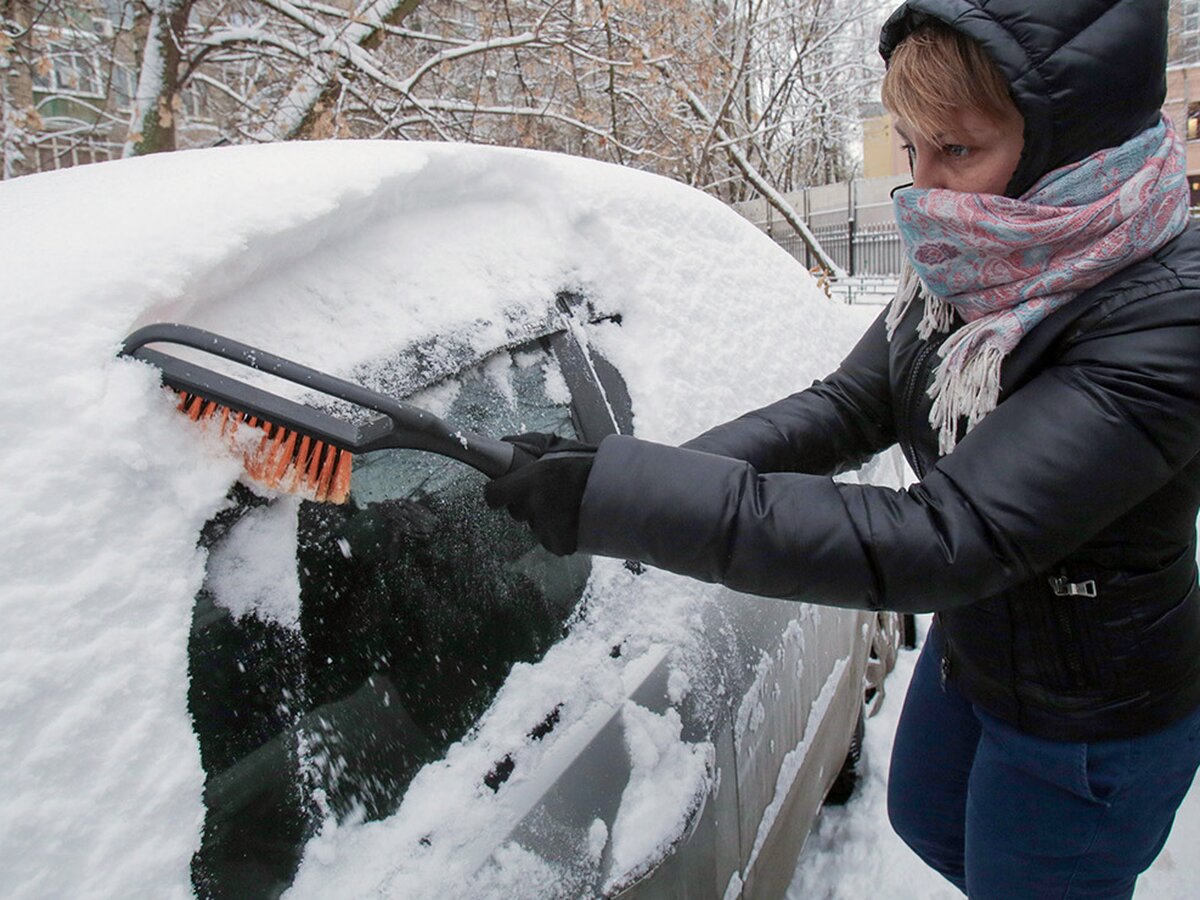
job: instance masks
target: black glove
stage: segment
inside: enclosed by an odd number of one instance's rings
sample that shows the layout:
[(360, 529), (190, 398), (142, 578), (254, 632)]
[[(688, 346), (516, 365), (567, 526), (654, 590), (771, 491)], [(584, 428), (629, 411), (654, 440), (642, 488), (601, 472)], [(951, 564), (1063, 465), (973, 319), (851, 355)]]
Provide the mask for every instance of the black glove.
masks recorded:
[(574, 553), (577, 548), (581, 502), (597, 447), (551, 434), (530, 433), (501, 438), (515, 447), (513, 466), (508, 473), (489, 482), (485, 487), (484, 494), (487, 505), (493, 509), (505, 508), (515, 520), (527, 523), (541, 544), (554, 555), (563, 556)]

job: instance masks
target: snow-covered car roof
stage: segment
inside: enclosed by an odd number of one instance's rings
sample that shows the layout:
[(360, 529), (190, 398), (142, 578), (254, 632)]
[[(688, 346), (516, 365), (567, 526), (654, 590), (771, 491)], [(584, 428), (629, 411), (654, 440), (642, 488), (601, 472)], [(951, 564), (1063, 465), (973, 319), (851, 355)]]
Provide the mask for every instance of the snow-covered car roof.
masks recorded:
[[(177, 416), (149, 366), (116, 356), (122, 338), (141, 323), (168, 320), (203, 326), (337, 374), (350, 375), (438, 335), (457, 334), (484, 350), (509, 344), (514, 330), (543, 319), (560, 291), (574, 291), (620, 319), (621, 339), (600, 347), (626, 378), (637, 435), (670, 443), (807, 385), (833, 368), (861, 330), (861, 320), (830, 303), (789, 255), (728, 208), (697, 190), (645, 173), (554, 154), (459, 145), (331, 141), (192, 151), (82, 167), (0, 183), (0, 248), (4, 317), (0, 346), (6, 374), (0, 389), (6, 515), (0, 523), (0, 866), (10, 889), (38, 896), (190, 896), (189, 863), (201, 839), (203, 774), (187, 706), (189, 625), (206, 564), (196, 534), (225, 501), (239, 464)], [(541, 703), (580, 659), (605, 659), (618, 625), (599, 618), (535, 666), (518, 666), (470, 745), (457, 745), (440, 768), (452, 772), (457, 757), (486, 754), (522, 705)], [(640, 609), (628, 598), (618, 627), (648, 646), (687, 638), (687, 617), (668, 601)], [(335, 869), (378, 835), (405, 829), (404, 812), (369, 832), (321, 836), (310, 850)], [(444, 820), (467, 833), (482, 823), (455, 817), (453, 779), (431, 770), (412, 797), (435, 796)], [(431, 854), (403, 871), (354, 868), (360, 878), (401, 887), (450, 862)], [(646, 723), (684, 779), (696, 764), (669, 727)], [(599, 665), (571, 690), (603, 696), (620, 672)], [(592, 581), (619, 577), (616, 565), (596, 565)], [(661, 594), (672, 577), (655, 572), (652, 587)], [(321, 875), (305, 869), (299, 883), (316, 887)]]

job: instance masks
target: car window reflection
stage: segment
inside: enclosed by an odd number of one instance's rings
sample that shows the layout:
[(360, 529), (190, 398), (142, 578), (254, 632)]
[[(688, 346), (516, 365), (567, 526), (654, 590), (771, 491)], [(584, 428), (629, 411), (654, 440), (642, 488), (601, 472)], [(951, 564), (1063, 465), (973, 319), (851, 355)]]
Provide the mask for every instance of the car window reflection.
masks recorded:
[[(196, 604), (190, 647), (190, 705), (206, 774), (206, 817), (201, 848), (193, 862), (193, 883), (200, 896), (279, 896), (294, 875), (304, 843), (327, 816), (342, 822), (382, 819), (396, 810), (413, 775), (471, 729), (517, 661), (536, 661), (561, 635), (590, 571), (587, 559), (553, 557), (541, 549), (526, 530), (482, 507), (480, 474), (459, 463), (413, 451), (386, 451), (356, 458), (350, 500), (342, 506), (299, 503), (296, 525), (296, 562), (300, 599), (299, 624), (289, 625), (257, 615), (232, 615), (241, 604), (217, 595), (217, 586), (228, 582), (211, 569)], [(554, 359), (535, 347), (499, 355), (426, 396), (449, 421), (492, 435), (537, 430), (574, 436), (568, 398)], [(209, 523), (202, 540), (214, 560), (246, 557), (217, 552), (241, 517), (254, 514), (266, 501), (239, 487), (235, 505)]]

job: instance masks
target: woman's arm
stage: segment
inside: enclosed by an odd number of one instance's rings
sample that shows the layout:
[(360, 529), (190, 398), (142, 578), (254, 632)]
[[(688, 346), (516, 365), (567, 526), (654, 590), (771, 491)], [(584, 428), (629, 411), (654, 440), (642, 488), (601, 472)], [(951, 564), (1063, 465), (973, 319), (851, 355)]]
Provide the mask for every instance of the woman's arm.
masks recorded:
[(1058, 360), (1004, 401), (920, 482), (903, 491), (836, 483), (828, 478), (802, 474), (764, 474), (747, 462), (615, 436), (601, 444), (583, 498), (578, 546), (583, 551), (643, 560), (663, 568), (756, 594), (850, 607), (928, 610), (969, 603), (1042, 572), (1169, 481), (1200, 449), (1200, 304), (1180, 292), (1127, 304), (1077, 338)]
[(687, 448), (749, 462), (759, 473), (790, 472), (830, 475), (856, 468), (895, 442), (889, 382), (887, 340), (882, 312), (834, 374), (801, 392), (712, 429), (683, 445)]

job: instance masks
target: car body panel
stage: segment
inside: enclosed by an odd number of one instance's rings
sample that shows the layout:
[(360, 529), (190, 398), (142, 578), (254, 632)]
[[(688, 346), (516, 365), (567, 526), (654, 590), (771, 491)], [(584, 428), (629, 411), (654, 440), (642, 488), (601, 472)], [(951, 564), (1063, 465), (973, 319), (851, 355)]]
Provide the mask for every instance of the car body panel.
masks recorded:
[[(861, 321), (828, 301), (791, 257), (733, 211), (686, 185), (594, 161), (501, 148), (393, 142), (314, 142), (161, 154), (0, 183), (0, 251), (10, 315), (0, 350), (15, 374), (0, 393), (9, 440), (0, 451), (11, 478), (0, 555), (0, 629), (15, 652), (0, 655), (5, 742), (0, 784), (4, 866), (12, 891), (57, 896), (183, 896), (193, 891), (192, 860), (201, 843), (206, 772), (227, 767), (200, 745), (189, 705), (190, 633), (221, 615), (201, 605), (207, 548), (196, 536), (227, 507), (239, 461), (179, 417), (149, 366), (115, 356), (124, 336), (150, 321), (177, 321), (214, 331), (368, 386), (437, 403), (441, 381), (503, 348), (573, 336), (616, 426), (648, 439), (677, 444), (720, 422), (800, 388), (831, 370), (861, 332)], [(563, 798), (581, 797), (572, 778), (552, 778), (520, 812), (506, 807), (507, 793), (531, 782), (560, 745), (629, 711), (651, 717), (651, 701), (626, 706), (640, 659), (666, 646), (667, 713), (676, 712), (683, 733), (663, 745), (692, 763), (710, 759), (714, 781), (699, 807), (682, 791), (678, 821), (662, 833), (674, 855), (645, 847), (651, 883), (685, 867), (691, 842), (717, 841), (714, 867), (688, 882), (701, 892), (746, 866), (761, 825), (730, 823), (736, 780), (722, 775), (750, 745), (735, 741), (736, 712), (762, 653), (742, 653), (725, 610), (741, 604), (715, 588), (596, 559), (567, 633), (534, 662), (516, 664), (467, 733), (417, 772), (398, 810), (370, 822), (332, 809), (308, 844), (291, 895), (445, 897), (479, 882), (502, 855), (494, 845), (475, 873), (460, 869), (457, 851), (490, 833), (507, 854), (498, 875), (540, 897), (537, 874), (562, 880), (520, 843), (539, 833), (527, 818), (557, 782)], [(300, 736), (322, 726), (307, 714), (363, 719), (390, 744), (403, 722), (374, 716), (404, 690), (391, 675), (318, 698), (309, 709), (283, 708), (258, 685), (286, 675), (305, 651), (293, 623), (307, 613), (294, 607), (277, 621), (246, 609), (259, 633), (219, 671), (241, 687), (245, 713), (257, 695), (269, 733), (246, 732), (244, 755), (269, 772), (290, 764)], [(618, 724), (591, 759), (619, 758), (629, 730)], [(214, 795), (270, 778), (227, 779), (209, 773)], [(560, 297), (580, 297), (584, 310), (564, 326)], [(492, 790), (488, 775), (511, 755), (512, 776)], [(587, 877), (601, 883), (620, 874), (603, 869), (604, 845)], [(605, 388), (605, 373), (619, 373), (629, 396)], [(765, 763), (755, 781), (761, 803), (772, 780)], [(556, 726), (540, 738), (531, 737), (559, 710)]]
[[(719, 685), (719, 702), (693, 705), (670, 689), (671, 672), (688, 668), (663, 644), (648, 645), (621, 667), (622, 694), (577, 714), (565, 736), (558, 736), (560, 702), (543, 725), (530, 721), (528, 734), (551, 747), (531, 765), (517, 750), (499, 754), (479, 777), (495, 794), (497, 808), (488, 825), (454, 848), (458, 866), (479, 890), (485, 889), (516, 847), (556, 872), (555, 896), (704, 897), (740, 884), (748, 896), (778, 896), (787, 886), (783, 873), (797, 856), (826, 791), (841, 766), (862, 705), (866, 660), (875, 632), (875, 614), (754, 597), (711, 586), (691, 604), (709, 650), (694, 676), (700, 684)], [(427, 356), (443, 361), (441, 370), (418, 365), (414, 376), (403, 358), (380, 363), (391, 383), (422, 386), (410, 399), (448, 395), (454, 417), (473, 428), (511, 428), (487, 417), (521, 415), (475, 395), (513, 395), (500, 372), (556, 362), (572, 395), (571, 418), (593, 440), (618, 430), (609, 398), (624, 395), (620, 372), (611, 366), (601, 387), (587, 330), (598, 323), (572, 317), (587, 306), (577, 298), (566, 304), (560, 295), (546, 319), (512, 323), (509, 332), (535, 337), (528, 343), (462, 352), (457, 335), (450, 335), (450, 350), (429, 343)], [(681, 740), (710, 755), (704, 789), (664, 843), (648, 849), (632, 868), (622, 869), (609, 839), (597, 857), (588, 849), (596, 829), (615, 838), (634, 777), (626, 725), (627, 703), (657, 715), (680, 714)], [(334, 800), (344, 784), (380, 778), (349, 759), (375, 757), (378, 771), (389, 771), (378, 750), (356, 747), (355, 734), (367, 733), (371, 744), (397, 751), (413, 738), (394, 720), (405, 708), (384, 668), (348, 695), (305, 714), (292, 725), (286, 742), (298, 743), (301, 762), (294, 778), (327, 778), (319, 773), (346, 767), (325, 789), (339, 819), (362, 819), (361, 804)], [(356, 462), (354, 495), (365, 504), (388, 503), (396, 478), (378, 474), (390, 466), (408, 470), (410, 456), (375, 454)], [(280, 760), (283, 747), (276, 738), (247, 758), (248, 771), (263, 777), (269, 760)], [(323, 745), (335, 756), (305, 773), (305, 747)], [(462, 470), (440, 466), (446, 474), (421, 476), (421, 485), (436, 484)], [(223, 795), (215, 789), (229, 778), (210, 779), (210, 804)], [(357, 537), (342, 549), (347, 558), (362, 553)], [(384, 816), (400, 798), (379, 798)], [(640, 567), (630, 566), (629, 580), (643, 582)]]

